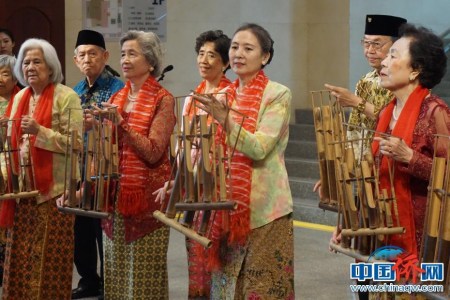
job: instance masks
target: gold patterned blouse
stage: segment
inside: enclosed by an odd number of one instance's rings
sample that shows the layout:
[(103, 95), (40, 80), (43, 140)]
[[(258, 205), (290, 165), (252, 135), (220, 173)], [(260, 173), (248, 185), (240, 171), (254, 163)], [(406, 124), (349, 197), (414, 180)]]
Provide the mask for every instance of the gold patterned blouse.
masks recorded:
[[(381, 81), (379, 75), (375, 69), (365, 75), (357, 82), (356, 89), (356, 95), (361, 98), (374, 105), (374, 112), (377, 117), (383, 107), (393, 98), (393, 94), (388, 90), (382, 87), (381, 86)], [(362, 129), (349, 126), (347, 130), (347, 138), (350, 140), (360, 140), (354, 143), (355, 155), (358, 162), (361, 154), (361, 148), (363, 154), (367, 153), (370, 149), (373, 133)], [(374, 129), (376, 124), (376, 119), (372, 119), (361, 113), (357, 109), (352, 109), (349, 119), (349, 124), (358, 126), (370, 129)], [(361, 141), (364, 133), (364, 142)]]

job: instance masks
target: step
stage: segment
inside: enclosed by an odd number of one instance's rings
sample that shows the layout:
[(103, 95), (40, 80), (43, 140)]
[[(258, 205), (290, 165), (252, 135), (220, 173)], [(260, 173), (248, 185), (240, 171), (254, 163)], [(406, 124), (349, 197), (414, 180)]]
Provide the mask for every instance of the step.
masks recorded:
[(312, 178), (319, 178), (320, 176), (318, 163), (316, 159), (309, 159), (289, 158), (285, 158), (285, 163), (289, 176), (297, 177)]
[(290, 124), (289, 127), (289, 140), (301, 140), (312, 141), (316, 141), (315, 130), (314, 125), (312, 124)]
[[(300, 221), (325, 225), (334, 226), (337, 224), (337, 213), (332, 211), (324, 210), (318, 207), (318, 199), (313, 199), (293, 198), (294, 210), (294, 219)], [(331, 232), (330, 235), (331, 238)]]
[(319, 179), (307, 178), (289, 176), (289, 181), (292, 197), (306, 199), (317, 199), (318, 202), (318, 196), (314, 191), (313, 193), (313, 188), (315, 184)]
[(294, 158), (313, 159), (317, 159), (317, 149), (316, 142), (311, 141), (307, 141), (289, 140), (285, 153), (285, 157), (288, 158)]
[(295, 112), (295, 123), (298, 124), (314, 124), (312, 109), (296, 109)]

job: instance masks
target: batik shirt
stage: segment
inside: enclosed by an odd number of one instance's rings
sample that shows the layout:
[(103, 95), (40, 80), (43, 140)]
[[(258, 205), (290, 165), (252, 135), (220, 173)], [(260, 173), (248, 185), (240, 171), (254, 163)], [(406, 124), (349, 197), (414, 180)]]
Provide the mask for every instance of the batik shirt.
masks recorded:
[(124, 85), (122, 81), (115, 77), (105, 69), (104, 69), (91, 88), (89, 86), (88, 81), (85, 79), (79, 82), (74, 88), (75, 92), (79, 95), (81, 100), (81, 104), (83, 108), (87, 108), (93, 104), (99, 106), (102, 102), (106, 102), (114, 93), (121, 89)]
[(243, 129), (239, 130), (239, 126), (234, 126), (229, 136), (228, 145), (236, 145), (236, 149), (253, 160), (253, 166), (251, 192), (250, 199), (251, 221), (250, 227), (253, 229), (263, 226), (293, 211), (293, 205), (289, 182), (284, 159), (284, 153), (287, 146), (289, 135), (290, 105), (292, 96), (290, 90), (286, 87), (273, 81), (269, 81), (264, 91), (262, 98), (255, 131), (253, 134)]
[[(361, 98), (374, 105), (374, 111), (376, 117), (382, 108), (394, 97), (391, 92), (381, 86), (381, 80), (377, 71), (374, 70), (368, 73), (359, 80), (356, 86), (356, 95)], [(370, 153), (371, 149), (371, 143), (373, 136), (373, 132), (349, 126), (347, 130), (347, 136), (348, 140), (355, 140), (354, 145), (355, 158), (359, 161), (361, 156), (361, 148), (363, 153), (363, 154)], [(366, 116), (355, 109), (352, 109), (348, 124), (370, 129), (375, 129), (376, 119), (372, 119)], [(364, 137), (366, 140), (362, 141), (360, 139)]]

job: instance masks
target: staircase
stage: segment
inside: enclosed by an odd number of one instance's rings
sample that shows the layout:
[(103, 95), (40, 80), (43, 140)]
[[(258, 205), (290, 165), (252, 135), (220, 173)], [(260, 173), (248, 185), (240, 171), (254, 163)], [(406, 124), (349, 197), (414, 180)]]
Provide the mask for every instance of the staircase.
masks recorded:
[(313, 123), (312, 110), (297, 110), (295, 114), (296, 123), (290, 125), (289, 140), (285, 155), (285, 161), (289, 177), (290, 186), (294, 204), (294, 219), (301, 221), (335, 226), (337, 216), (335, 212), (326, 211), (318, 207), (319, 200), (317, 194), (313, 192), (314, 184), (319, 180), (319, 168), (317, 158), (317, 151), (315, 139), (315, 131)]
[(440, 37), (443, 39), (444, 45), (444, 49), (446, 53), (447, 59), (447, 71), (446, 73), (439, 84), (432, 89), (432, 93), (437, 95), (440, 97), (450, 106), (450, 28), (443, 32)]

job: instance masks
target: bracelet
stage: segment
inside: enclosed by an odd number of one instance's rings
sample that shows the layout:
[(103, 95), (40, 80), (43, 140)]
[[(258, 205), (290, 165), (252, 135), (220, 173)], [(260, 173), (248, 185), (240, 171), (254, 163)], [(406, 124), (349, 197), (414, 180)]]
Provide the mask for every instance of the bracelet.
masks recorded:
[(360, 113), (364, 113), (365, 107), (367, 100), (363, 99), (362, 100), (356, 107), (356, 110)]

